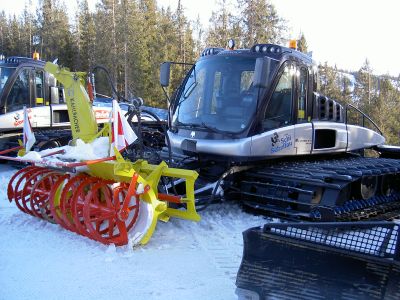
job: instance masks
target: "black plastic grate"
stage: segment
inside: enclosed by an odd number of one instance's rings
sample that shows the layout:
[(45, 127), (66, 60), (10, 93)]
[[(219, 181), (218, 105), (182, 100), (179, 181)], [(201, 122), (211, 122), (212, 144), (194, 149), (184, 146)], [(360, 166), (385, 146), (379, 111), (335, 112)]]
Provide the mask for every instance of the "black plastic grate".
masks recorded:
[(400, 245), (399, 236), (400, 224), (385, 222), (360, 222), (356, 223), (352, 222), (334, 223), (288, 223), (266, 224), (263, 231), (270, 234), (282, 236), (314, 244), (325, 246), (332, 248), (370, 255), (383, 258), (391, 258), (400, 260), (399, 249)]

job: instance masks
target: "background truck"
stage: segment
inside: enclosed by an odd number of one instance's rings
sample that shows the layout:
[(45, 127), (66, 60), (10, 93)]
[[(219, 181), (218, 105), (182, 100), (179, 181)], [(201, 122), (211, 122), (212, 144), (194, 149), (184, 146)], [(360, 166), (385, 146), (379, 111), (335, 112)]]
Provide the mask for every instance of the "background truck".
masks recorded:
[[(23, 107), (27, 106), (30, 122), (36, 133), (38, 141), (37, 148), (41, 149), (63, 145), (71, 139), (70, 125), (69, 120), (67, 106), (65, 102), (65, 94), (63, 86), (56, 80), (54, 76), (44, 70), (45, 62), (38, 59), (11, 56), (0, 61), (0, 149), (6, 149), (17, 143), (17, 139), (21, 137), (21, 130), (23, 126)], [(101, 124), (109, 121), (111, 108), (111, 98), (106, 98), (94, 99), (93, 110), (97, 123)], [(122, 104), (121, 107), (126, 113), (128, 110), (128, 104)]]

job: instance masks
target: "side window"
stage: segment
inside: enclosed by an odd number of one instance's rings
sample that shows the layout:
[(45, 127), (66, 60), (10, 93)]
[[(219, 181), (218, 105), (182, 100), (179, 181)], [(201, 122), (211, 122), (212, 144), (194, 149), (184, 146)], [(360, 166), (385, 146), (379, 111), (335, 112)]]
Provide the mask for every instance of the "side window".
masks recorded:
[(298, 109), (297, 116), (298, 122), (306, 122), (307, 120), (307, 115), (306, 111), (307, 107), (307, 103), (308, 83), (308, 72), (307, 68), (302, 67), (300, 70), (299, 79), (298, 103)]
[(29, 78), (30, 70), (24, 68), (18, 75), (11, 89), (7, 99), (7, 111), (15, 111), (23, 108), (23, 105), (30, 106)]
[(254, 71), (243, 71), (241, 74), (240, 91), (240, 92), (244, 92), (249, 91), (252, 86), (252, 83)]
[(35, 72), (35, 82), (36, 100), (35, 98), (36, 105), (43, 105), (45, 104), (44, 97), (44, 75), (43, 71), (37, 70)]
[(194, 122), (205, 108), (204, 107), (205, 82), (206, 78), (206, 72), (204, 68), (197, 70), (194, 69), (186, 83), (185, 89), (182, 94), (180, 101), (184, 102), (188, 104), (179, 108), (180, 116), (179, 122), (190, 123)]
[(222, 75), (220, 71), (216, 71), (214, 75), (213, 89), (212, 92), (211, 110), (210, 113), (212, 114), (216, 114), (217, 112), (217, 104), (218, 106), (217, 97), (218, 97), (221, 86), (221, 77)]
[(287, 64), (273, 93), (265, 113), (263, 124), (263, 129), (268, 130), (288, 125), (292, 123), (292, 103), (293, 81), (293, 76), (296, 72), (295, 68), (291, 65)]

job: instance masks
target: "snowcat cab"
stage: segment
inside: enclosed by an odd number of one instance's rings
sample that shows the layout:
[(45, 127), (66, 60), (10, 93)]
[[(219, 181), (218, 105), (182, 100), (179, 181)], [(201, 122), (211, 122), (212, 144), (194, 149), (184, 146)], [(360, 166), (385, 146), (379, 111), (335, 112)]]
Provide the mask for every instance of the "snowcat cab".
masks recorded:
[(316, 92), (316, 80), (315, 67), (310, 57), (292, 49), (270, 44), (257, 44), (250, 49), (226, 50), (219, 48), (207, 48), (186, 77), (177, 92), (170, 109), (171, 120), (169, 136), (173, 151), (183, 153), (196, 153), (201, 156), (213, 156), (234, 161), (257, 160), (281, 156), (303, 155), (351, 151), (384, 143), (384, 139), (379, 133), (360, 126), (353, 126), (346, 122), (344, 109), (338, 102), (319, 96)]
[[(32, 127), (50, 127), (58, 125), (65, 125), (68, 121), (67, 108), (64, 101), (63, 89), (57, 82), (54, 76), (44, 71), (44, 61), (23, 57), (9, 57), (0, 63), (0, 132), (5, 132), (14, 131), (22, 128), (22, 113), (23, 105), (32, 109)], [(56, 103), (58, 108), (53, 107)]]
[[(45, 62), (38, 59), (38, 54), (33, 58), (11, 56), (0, 61), (0, 150), (9, 148), (15, 146), (18, 140), (21, 136), (21, 130), (23, 126), (23, 108), (25, 105), (28, 109), (30, 121), (33, 128), (41, 130), (41, 135), (38, 136), (39, 142), (37, 146), (40, 149), (56, 147), (63, 145), (71, 139), (70, 122), (65, 97), (64, 87), (55, 77), (44, 69)], [(95, 113), (96, 119), (99, 124), (108, 122), (110, 115), (112, 97), (105, 102), (99, 101), (95, 97), (93, 109)], [(128, 107), (123, 107), (123, 111), (128, 111)], [(91, 79), (94, 81), (94, 74)]]

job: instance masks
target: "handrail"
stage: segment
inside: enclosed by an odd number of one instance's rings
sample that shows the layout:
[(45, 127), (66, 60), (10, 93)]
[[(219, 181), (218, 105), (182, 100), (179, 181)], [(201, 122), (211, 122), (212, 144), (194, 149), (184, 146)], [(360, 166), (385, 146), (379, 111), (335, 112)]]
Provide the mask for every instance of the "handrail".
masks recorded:
[(383, 134), (379, 127), (378, 126), (369, 116), (353, 105), (351, 104), (347, 104), (346, 107), (346, 126), (348, 123), (348, 109), (349, 107), (354, 109), (355, 110), (361, 115), (362, 115), (362, 127), (365, 127), (365, 118), (367, 118), (377, 130), (379, 133), (379, 134), (383, 136)]

